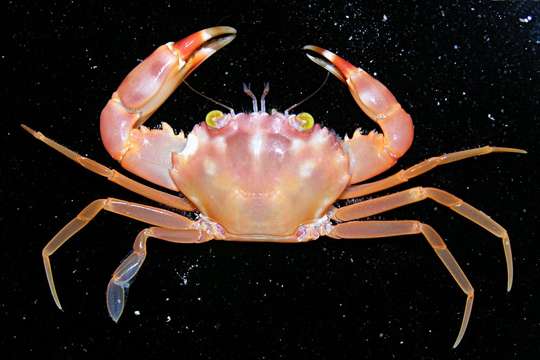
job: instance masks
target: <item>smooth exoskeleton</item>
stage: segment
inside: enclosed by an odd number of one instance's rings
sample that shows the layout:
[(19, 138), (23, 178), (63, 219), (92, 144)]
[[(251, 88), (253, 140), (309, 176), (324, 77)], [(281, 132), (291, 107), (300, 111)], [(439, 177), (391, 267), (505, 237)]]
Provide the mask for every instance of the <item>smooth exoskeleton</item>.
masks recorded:
[(253, 100), (253, 113), (211, 111), (187, 136), (176, 132), (166, 123), (153, 130), (142, 125), (181, 83), (204, 61), (236, 37), (236, 29), (220, 26), (199, 31), (177, 42), (162, 45), (127, 75), (101, 113), (100, 127), (103, 143), (109, 154), (127, 170), (150, 182), (174, 192), (178, 195), (149, 187), (74, 152), (24, 125), (25, 129), (37, 138), (86, 168), (136, 193), (172, 208), (198, 214), (196, 222), (173, 211), (111, 198), (95, 200), (54, 236), (43, 250), (43, 259), (50, 289), (57, 306), (61, 308), (54, 282), (49, 257), (63, 244), (104, 209), (152, 225), (137, 234), (131, 253), (114, 272), (107, 288), (106, 296), (108, 311), (114, 321), (118, 321), (125, 307), (125, 293), (147, 256), (147, 238), (153, 238), (179, 243), (199, 243), (215, 240), (294, 243), (314, 240), (322, 236), (338, 239), (364, 239), (413, 234), (423, 235), (467, 297), (463, 319), (454, 347), (461, 341), (470, 317), (474, 293), (473, 287), (437, 232), (430, 226), (415, 220), (393, 221), (358, 221), (363, 218), (426, 199), (432, 199), (474, 222), (501, 239), (506, 257), (508, 291), (511, 287), (513, 274), (510, 242), (506, 230), (484, 213), (442, 189), (418, 187), (342, 206), (335, 203), (341, 199), (353, 199), (393, 187), (440, 165), (494, 152), (526, 153), (518, 149), (487, 146), (434, 157), (378, 181), (364, 182), (393, 166), (412, 144), (413, 126), (411, 118), (388, 89), (366, 72), (327, 50), (314, 46), (304, 46), (307, 56), (346, 84), (359, 107), (383, 131), (364, 134), (358, 129), (351, 138), (340, 139), (333, 132), (317, 124), (309, 113), (266, 112), (264, 97), (268, 92), (267, 86), (259, 103), (248, 87), (244, 89)]

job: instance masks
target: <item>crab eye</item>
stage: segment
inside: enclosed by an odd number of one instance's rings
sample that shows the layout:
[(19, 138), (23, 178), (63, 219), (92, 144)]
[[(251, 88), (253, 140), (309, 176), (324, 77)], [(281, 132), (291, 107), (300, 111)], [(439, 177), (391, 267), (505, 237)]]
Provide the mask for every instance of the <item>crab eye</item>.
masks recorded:
[(214, 110), (209, 112), (206, 116), (205, 121), (208, 126), (212, 128), (218, 128), (220, 127), (218, 121), (218, 120), (224, 116), (223, 112), (218, 110)]
[(314, 125), (314, 119), (312, 115), (306, 112), (303, 112), (295, 116), (295, 127), (297, 130), (304, 131), (310, 130)]

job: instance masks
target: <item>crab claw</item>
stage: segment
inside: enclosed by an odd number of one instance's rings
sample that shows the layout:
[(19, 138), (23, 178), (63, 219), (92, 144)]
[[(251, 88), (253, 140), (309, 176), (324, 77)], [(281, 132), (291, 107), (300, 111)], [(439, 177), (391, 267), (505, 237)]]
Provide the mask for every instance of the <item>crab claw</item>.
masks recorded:
[(234, 39), (236, 32), (234, 28), (222, 26), (201, 30), (175, 43), (168, 43), (159, 47), (147, 58), (130, 72), (120, 85), (101, 113), (100, 122), (101, 137), (106, 149), (113, 158), (119, 161), (124, 168), (152, 182), (173, 190), (178, 190), (170, 178), (168, 172), (171, 167), (171, 153), (182, 151), (186, 141), (183, 134), (175, 135), (171, 127), (163, 122), (163, 129), (150, 130), (141, 126), (158, 108), (183, 81), (186, 77), (211, 55)]
[(390, 91), (382, 84), (362, 69), (354, 66), (344, 59), (325, 49), (311, 45), (302, 48), (317, 55), (306, 54), (309, 58), (347, 84), (353, 97), (364, 113), (379, 125), (382, 130), (382, 135), (375, 132), (364, 135), (358, 128), (351, 139), (346, 137), (345, 142), (350, 158), (352, 178), (350, 183), (356, 183), (374, 176), (386, 170), (395, 164), (398, 158), (406, 152), (412, 143), (413, 137), (413, 126), (411, 117), (402, 108)]

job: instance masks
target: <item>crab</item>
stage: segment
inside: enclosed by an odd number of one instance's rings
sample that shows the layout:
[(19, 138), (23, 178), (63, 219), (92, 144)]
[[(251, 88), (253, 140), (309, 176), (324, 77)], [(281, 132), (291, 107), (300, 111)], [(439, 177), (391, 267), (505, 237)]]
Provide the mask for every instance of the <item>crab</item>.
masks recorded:
[[(311, 241), (323, 236), (335, 239), (364, 239), (416, 234), (422, 234), (466, 296), (465, 309), (454, 347), (462, 340), (470, 317), (474, 296), (473, 286), (437, 232), (430, 225), (414, 220), (392, 221), (358, 220), (419, 201), (431, 199), (479, 225), (500, 239), (505, 253), (507, 273), (507, 291), (511, 290), (513, 274), (510, 240), (506, 230), (486, 214), (446, 191), (430, 187), (418, 187), (367, 200), (357, 199), (395, 186), (444, 164), (495, 152), (526, 153), (521, 149), (486, 146), (433, 157), (378, 181), (365, 182), (392, 167), (413, 143), (413, 126), (411, 118), (388, 89), (365, 71), (327, 50), (311, 45), (303, 47), (309, 58), (346, 84), (358, 106), (382, 131), (365, 134), (358, 129), (351, 138), (340, 139), (333, 131), (316, 124), (310, 113), (266, 112), (264, 97), (268, 92), (267, 86), (259, 102), (248, 87), (244, 90), (253, 98), (253, 113), (211, 111), (186, 137), (182, 132), (176, 134), (166, 122), (160, 128), (150, 129), (143, 125), (176, 88), (204, 61), (235, 38), (236, 30), (230, 27), (218, 26), (199, 31), (176, 42), (162, 45), (128, 74), (101, 112), (100, 130), (105, 149), (126, 170), (177, 195), (145, 185), (69, 149), (23, 124), (23, 128), (35, 137), (86, 168), (127, 189), (178, 211), (174, 211), (113, 198), (99, 199), (92, 202), (54, 236), (43, 249), (42, 254), (47, 279), (54, 302), (62, 310), (53, 278), (50, 257), (68, 240), (104, 209), (152, 225), (137, 233), (131, 252), (114, 272), (107, 287), (106, 300), (109, 315), (117, 323), (125, 307), (126, 292), (147, 256), (147, 239), (152, 238), (182, 244), (207, 242), (211, 240), (294, 243)], [(347, 205), (339, 206), (337, 202), (344, 199), (356, 199)], [(180, 212), (194, 212), (194, 221)]]

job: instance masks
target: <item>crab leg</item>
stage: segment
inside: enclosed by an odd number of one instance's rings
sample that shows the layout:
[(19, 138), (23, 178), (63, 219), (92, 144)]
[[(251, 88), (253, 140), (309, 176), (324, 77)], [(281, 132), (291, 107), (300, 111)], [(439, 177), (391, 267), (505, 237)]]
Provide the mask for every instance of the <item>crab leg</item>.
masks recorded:
[(507, 291), (511, 290), (513, 278), (513, 268), (512, 255), (510, 241), (507, 231), (490, 217), (483, 212), (466, 203), (457, 197), (445, 191), (439, 189), (426, 187), (416, 187), (407, 190), (345, 206), (336, 210), (333, 216), (337, 221), (345, 221), (363, 218), (388, 211), (392, 209), (424, 200), (429, 198), (444, 206), (449, 208), (464, 217), (477, 224), (501, 239), (505, 255), (507, 271)]
[(142, 125), (183, 81), (194, 70), (211, 55), (234, 39), (237, 30), (230, 27), (221, 26), (201, 30), (175, 43), (169, 43), (161, 46), (128, 74), (101, 113), (100, 124), (101, 135), (105, 148), (114, 159), (118, 160), (123, 167), (147, 180), (172, 190), (178, 190), (169, 175), (172, 153), (182, 151), (186, 142), (183, 134), (175, 135), (171, 127), (164, 122), (161, 129), (149, 130)]
[(100, 211), (105, 210), (115, 213), (150, 224), (177, 230), (185, 230), (194, 234), (199, 234), (199, 231), (193, 228), (194, 222), (184, 216), (162, 209), (112, 198), (95, 200), (87, 206), (72, 220), (61, 229), (48, 243), (42, 250), (42, 254), (45, 270), (51, 293), (58, 308), (62, 309), (57, 293), (55, 285), (49, 258), (65, 243), (75, 234), (88, 224)]
[(146, 243), (149, 237), (176, 243), (181, 243), (185, 244), (192, 243), (200, 243), (209, 241), (211, 238), (207, 233), (192, 229), (169, 229), (157, 227), (151, 227), (141, 231), (137, 236), (133, 245), (133, 250), (127, 258), (126, 257), (114, 272), (107, 288), (106, 298), (108, 311), (113, 321), (117, 322), (122, 314), (125, 304), (126, 292), (143, 263), (147, 254)]
[(363, 196), (387, 189), (405, 182), (430, 170), (438, 166), (466, 159), (472, 157), (490, 154), (496, 152), (502, 152), (527, 154), (525, 150), (513, 148), (485, 146), (484, 147), (460, 151), (429, 158), (407, 169), (399, 171), (395, 174), (383, 179), (373, 182), (351, 186), (349, 187), (341, 194), (340, 199), (346, 199)]
[(455, 259), (438, 233), (430, 226), (417, 221), (354, 221), (338, 224), (334, 226), (329, 236), (336, 238), (355, 239), (381, 238), (393, 236), (416, 234), (422, 234), (438, 256), (461, 289), (467, 296), (463, 317), (459, 332), (453, 346), (455, 348), (459, 345), (465, 332), (470, 318), (474, 297), (474, 290), (469, 280)]
[(74, 161), (85, 168), (97, 174), (105, 177), (110, 181), (138, 194), (168, 206), (182, 210), (191, 211), (195, 209), (193, 205), (187, 199), (157, 190), (129, 178), (119, 173), (115, 170), (110, 169), (99, 163), (93, 160), (83, 156), (71, 150), (47, 137), (40, 132), (34, 130), (21, 123), (21, 127), (37, 139)]
[(402, 108), (390, 91), (382, 84), (362, 69), (354, 66), (345, 60), (329, 51), (313, 45), (309, 45), (302, 48), (316, 53), (318, 57), (307, 54), (310, 59), (330, 72), (339, 79), (347, 84), (353, 97), (363, 112), (379, 125), (382, 130), (382, 135), (375, 132), (363, 135), (358, 128), (351, 139), (345, 138), (345, 144), (349, 154), (352, 174), (351, 183), (356, 183), (379, 174), (391, 167), (408, 149), (412, 143), (413, 137), (413, 126), (411, 118)]

